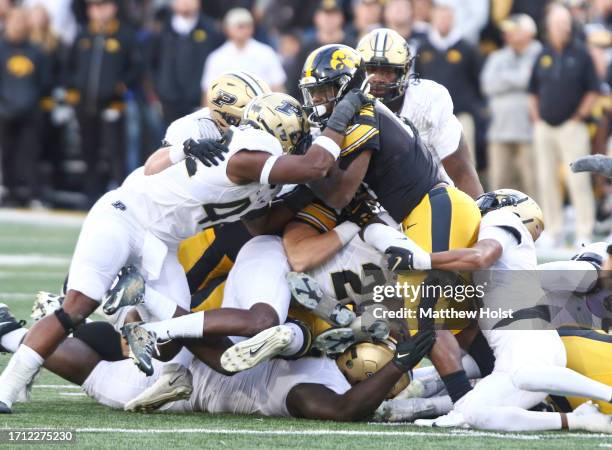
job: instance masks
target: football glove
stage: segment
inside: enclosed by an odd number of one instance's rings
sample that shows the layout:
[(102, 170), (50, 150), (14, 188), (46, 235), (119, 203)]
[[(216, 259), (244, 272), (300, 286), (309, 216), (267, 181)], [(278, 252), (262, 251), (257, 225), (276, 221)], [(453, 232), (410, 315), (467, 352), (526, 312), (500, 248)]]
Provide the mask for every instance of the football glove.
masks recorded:
[(352, 119), (360, 112), (363, 107), (373, 103), (374, 99), (366, 94), (361, 89), (353, 89), (346, 94), (336, 105), (327, 123), (327, 127), (339, 133), (344, 133)]
[(183, 150), (186, 157), (192, 157), (197, 159), (203, 163), (206, 167), (210, 167), (213, 165), (218, 166), (220, 161), (225, 161), (224, 153), (228, 153), (229, 150), (227, 146), (217, 141), (209, 139), (204, 139), (196, 141), (193, 139), (189, 139), (183, 143)]
[(419, 248), (409, 249), (409, 248), (394, 246), (389, 246), (386, 250), (388, 270), (395, 272), (399, 271), (422, 270), (427, 270), (431, 269), (431, 256), (423, 250)]
[(299, 185), (287, 193), (286, 193), (276, 198), (283, 201), (284, 206), (296, 214), (298, 213), (312, 202), (316, 198), (314, 193), (305, 185)]
[(342, 221), (350, 221), (362, 228), (366, 225), (381, 212), (381, 207), (377, 200), (364, 188), (360, 188), (353, 199), (342, 211)]
[(429, 353), (435, 342), (436, 338), (436, 334), (435, 330), (428, 329), (430, 330), (421, 330), (411, 338), (398, 344), (397, 343), (395, 354), (392, 361), (398, 368), (404, 372), (409, 372)]

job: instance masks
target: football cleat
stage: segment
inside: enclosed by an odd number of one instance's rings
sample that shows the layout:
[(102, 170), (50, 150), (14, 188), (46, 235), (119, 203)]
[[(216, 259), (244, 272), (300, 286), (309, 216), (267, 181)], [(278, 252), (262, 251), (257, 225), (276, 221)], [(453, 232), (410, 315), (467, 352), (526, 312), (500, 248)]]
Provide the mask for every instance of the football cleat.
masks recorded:
[(378, 410), (379, 416), (384, 422), (412, 422), (418, 419), (430, 419), (441, 415), (449, 413), (453, 406), (450, 397), (438, 397), (429, 399), (421, 398), (400, 399), (396, 398), (384, 402)]
[(110, 315), (116, 313), (118, 309), (127, 306), (134, 306), (142, 303), (144, 299), (145, 285), (144, 279), (137, 269), (132, 264), (121, 269), (110, 290), (105, 295), (102, 301), (103, 310), (105, 314)]
[[(390, 329), (390, 323), (385, 319), (376, 317), (377, 315), (380, 317), (385, 317), (387, 309), (384, 305), (378, 303), (374, 304), (368, 305), (363, 309), (363, 311), (355, 320), (351, 322), (350, 327), (354, 332), (356, 337), (357, 342), (377, 340), (384, 340), (389, 337)], [(380, 314), (375, 314), (375, 311), (379, 311)]]
[(356, 343), (355, 334), (353, 330), (349, 328), (334, 328), (325, 331), (316, 337), (313, 343), (313, 348), (315, 348), (327, 355), (336, 355), (344, 353), (349, 347)]
[(4, 402), (0, 401), (0, 414), (10, 414), (12, 413), (12, 409), (7, 405)]
[(152, 362), (153, 354), (158, 354), (157, 345), (157, 339), (155, 333), (146, 330), (138, 323), (128, 323), (121, 330), (123, 336), (126, 340), (130, 350), (128, 355), (134, 362), (138, 368), (148, 376), (151, 376), (154, 372), (154, 368)]
[(248, 339), (235, 344), (224, 352), (221, 357), (221, 365), (223, 369), (229, 372), (237, 372), (249, 369), (261, 363), (281, 354), (283, 350), (290, 344), (293, 338), (293, 333), (292, 329), (284, 325), (280, 325), (275, 327), (267, 329)]
[(61, 307), (64, 301), (64, 296), (42, 291), (39, 291), (35, 300), (30, 317), (36, 322), (53, 313)]
[[(6, 304), (0, 303), (0, 338), (5, 335), (11, 332), (21, 328), (25, 325), (25, 321), (18, 321), (12, 314), (9, 308)], [(0, 345), (0, 353), (9, 353), (7, 350)]]
[(574, 421), (575, 425), (578, 425), (574, 429), (598, 433), (612, 434), (612, 416), (601, 413), (598, 406), (591, 401), (587, 401), (576, 408), (572, 413), (576, 416), (580, 416), (578, 421)]
[(167, 403), (189, 398), (193, 390), (192, 383), (192, 374), (188, 369), (179, 364), (168, 364), (163, 367), (162, 374), (156, 382), (135, 398), (130, 401), (125, 405), (124, 410), (135, 412), (139, 411), (144, 412), (149, 412), (158, 409)]
[(455, 410), (452, 410), (447, 414), (439, 417), (435, 419), (421, 419), (415, 420), (414, 424), (418, 426), (429, 427), (437, 427), (448, 428), (452, 427), (457, 428), (469, 428), (469, 425), (465, 421), (463, 414)]
[(317, 316), (331, 325), (341, 327), (345, 327), (355, 320), (355, 313), (338, 301), (324, 294), (324, 293), (314, 278), (304, 273), (293, 272), (289, 272), (286, 277), (288, 283), (293, 297), (299, 304)]

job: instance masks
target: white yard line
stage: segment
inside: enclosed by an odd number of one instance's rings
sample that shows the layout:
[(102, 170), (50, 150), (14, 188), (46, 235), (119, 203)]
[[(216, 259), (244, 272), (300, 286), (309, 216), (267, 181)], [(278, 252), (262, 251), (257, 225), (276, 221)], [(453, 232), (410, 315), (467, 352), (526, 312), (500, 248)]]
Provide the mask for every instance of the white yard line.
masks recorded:
[[(525, 441), (575, 438), (589, 440), (610, 438), (610, 435), (568, 433), (534, 434), (499, 433), (464, 430), (452, 430), (445, 432), (391, 431), (341, 430), (320, 429), (302, 430), (289, 429), (275, 430), (231, 429), (205, 428), (137, 429), (115, 428), (78, 428), (74, 431), (81, 433), (108, 433), (131, 434), (168, 434), (172, 433), (187, 434), (219, 434), (284, 436), (288, 435), (299, 436), (362, 436), (366, 437), (375, 436), (414, 437), (462, 437), (471, 438), (475, 437), (508, 440), (521, 440)], [(600, 444), (600, 446), (608, 446), (608, 444)]]
[(70, 258), (62, 255), (48, 255), (33, 253), (27, 254), (0, 254), (0, 266), (8, 266), (8, 268), (16, 267), (37, 266), (67, 266), (70, 262)]
[(0, 222), (9, 223), (25, 224), (49, 226), (80, 227), (85, 217), (85, 213), (71, 212), (34, 211), (11, 209), (2, 209), (0, 212)]
[(71, 389), (80, 390), (81, 388), (80, 386), (72, 385), (54, 385), (38, 384), (34, 384), (33, 388), (52, 389)]

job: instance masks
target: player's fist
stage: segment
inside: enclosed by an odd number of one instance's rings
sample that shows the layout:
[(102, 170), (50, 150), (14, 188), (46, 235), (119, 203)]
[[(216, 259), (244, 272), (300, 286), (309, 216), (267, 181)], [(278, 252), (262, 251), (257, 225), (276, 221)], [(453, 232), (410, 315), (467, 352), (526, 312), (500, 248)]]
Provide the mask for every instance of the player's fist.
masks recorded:
[(407, 238), (406, 239), (398, 242), (399, 246), (391, 246), (386, 249), (385, 253), (387, 256), (387, 262), (389, 270), (394, 271), (427, 270), (431, 269), (431, 256)]
[(380, 205), (376, 199), (364, 188), (360, 188), (354, 198), (342, 211), (342, 221), (349, 221), (355, 223), (361, 228), (365, 226), (373, 220), (381, 211)]
[(217, 141), (209, 139), (198, 140), (190, 139), (183, 143), (183, 150), (186, 156), (190, 156), (195, 158), (202, 162), (206, 167), (210, 167), (213, 165), (218, 166), (220, 162), (225, 160), (223, 154), (228, 152), (229, 150), (227, 146)]
[(399, 343), (396, 347), (396, 351), (392, 361), (398, 368), (404, 372), (407, 372), (411, 370), (429, 353), (435, 342), (436, 338), (436, 334), (434, 330), (420, 330), (417, 334), (405, 341)]
[(345, 94), (344, 96), (336, 105), (327, 123), (327, 127), (339, 133), (344, 133), (348, 125), (364, 106), (373, 103), (373, 98), (358, 89), (354, 89)]

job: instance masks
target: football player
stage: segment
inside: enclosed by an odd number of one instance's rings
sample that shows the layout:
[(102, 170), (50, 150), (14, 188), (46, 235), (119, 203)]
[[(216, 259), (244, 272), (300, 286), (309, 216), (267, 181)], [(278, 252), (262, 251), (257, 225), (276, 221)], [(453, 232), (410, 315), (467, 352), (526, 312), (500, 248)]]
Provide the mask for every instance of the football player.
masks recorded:
[[(447, 426), (460, 426), (465, 424), (477, 428), (508, 431), (534, 431), (538, 430), (575, 429), (612, 433), (611, 417), (603, 415), (589, 404), (574, 413), (566, 414), (528, 411), (544, 400), (549, 393), (590, 398), (612, 402), (612, 388), (596, 382), (566, 367), (567, 362), (565, 346), (555, 329), (537, 328), (541, 318), (536, 314), (506, 320), (479, 318), (479, 324), (495, 356), (494, 372), (484, 378), (469, 392), (455, 404), (452, 413), (432, 421), (421, 421), (424, 425)], [(542, 299), (545, 293), (538, 294), (539, 282), (535, 242), (544, 228), (543, 215), (537, 203), (521, 192), (505, 189), (485, 194), (477, 200), (483, 214), (477, 243), (470, 248), (431, 253), (425, 252), (404, 236), (397, 236), (394, 244), (414, 248), (404, 253), (389, 241), (379, 240), (378, 245), (388, 245), (390, 260), (397, 268), (418, 270), (426, 268), (460, 271), (491, 269), (492, 272), (476, 272), (474, 282), (483, 286), (488, 283), (486, 294), (482, 300), (487, 308), (505, 306), (523, 293), (524, 286), (516, 286), (512, 272), (521, 272), (521, 282), (530, 282), (529, 278), (536, 278), (527, 286), (534, 291), (531, 298)], [(525, 328), (511, 329), (511, 325), (524, 320), (532, 320)]]
[[(376, 362), (379, 369), (376, 374), (351, 387), (332, 359), (307, 357), (296, 361), (276, 360), (230, 377), (213, 370), (215, 366), (210, 345), (203, 354), (196, 346), (189, 345), (191, 351), (205, 360), (210, 366), (199, 360), (194, 360), (190, 368), (190, 373), (183, 369), (183, 377), (176, 378), (176, 385), (193, 384), (193, 393), (188, 400), (170, 403), (164, 406), (163, 410), (175, 412), (196, 412), (250, 414), (342, 421), (355, 421), (368, 418), (400, 380), (406, 381), (414, 362), (425, 356), (435, 339), (434, 332), (424, 332), (390, 350), (381, 353), (372, 351), (354, 358), (355, 366), (354, 372), (372, 362)], [(94, 322), (81, 326), (78, 336), (65, 339), (44, 363), (45, 368), (73, 383), (80, 385), (86, 393), (100, 403), (113, 408), (124, 408), (129, 400), (143, 392), (165, 373), (168, 365), (155, 361), (156, 368), (154, 376), (146, 377), (128, 359), (123, 359), (119, 336), (108, 323)], [(28, 332), (14, 318), (6, 305), (0, 305), (0, 352), (15, 352)], [(217, 355), (226, 345), (220, 340), (216, 351)], [(169, 367), (174, 373), (178, 369)], [(107, 355), (105, 360), (99, 355)]]
[(416, 127), (423, 142), (442, 162), (444, 168), (458, 188), (475, 198), (482, 194), (483, 190), (470, 156), (460, 123), (453, 113), (453, 103), (447, 88), (433, 81), (422, 79), (409, 80), (409, 74), (413, 59), (408, 45), (405, 39), (395, 31), (387, 28), (380, 28), (367, 33), (355, 47), (364, 59), (367, 73), (370, 78), (371, 93), (386, 105), (389, 109), (402, 118), (408, 120)]
[[(10, 413), (12, 404), (17, 396), (56, 347), (74, 328), (93, 312), (121, 268), (133, 260), (157, 288), (165, 291), (158, 294), (169, 296), (185, 307), (189, 308), (189, 293), (184, 273), (176, 258), (176, 249), (180, 241), (196, 234), (197, 230), (226, 222), (236, 221), (249, 212), (266, 208), (279, 189), (278, 184), (302, 183), (326, 176), (339, 155), (343, 134), (329, 130), (315, 140), (306, 155), (289, 155), (300, 151), (308, 132), (301, 108), (295, 100), (282, 94), (268, 94), (268, 100), (275, 103), (268, 112), (280, 118), (281, 127), (268, 132), (251, 127), (235, 129), (228, 143), (229, 151), (226, 161), (215, 167), (205, 167), (200, 161), (190, 158), (153, 176), (136, 173), (129, 177), (121, 187), (104, 195), (90, 211), (81, 231), (71, 266), (66, 297), (62, 307), (53, 314), (37, 322), (0, 377), (0, 413)], [(333, 118), (338, 124), (347, 123), (368, 101), (358, 90), (346, 95)], [(278, 227), (278, 222), (269, 222), (270, 214), (249, 221), (259, 233)], [(172, 312), (155, 308), (156, 301), (151, 301), (155, 316), (165, 318)]]
[[(308, 185), (330, 206), (341, 209), (352, 199), (361, 183), (365, 182), (382, 206), (396, 222), (402, 224), (406, 234), (431, 251), (468, 247), (476, 241), (480, 214), (474, 200), (459, 190), (445, 183), (439, 167), (416, 133), (379, 101), (364, 107), (347, 128), (341, 128), (332, 118), (337, 106), (353, 88), (361, 86), (367, 78), (364, 61), (360, 54), (349, 47), (335, 44), (322, 47), (312, 52), (305, 62), (300, 83), (305, 108), (309, 113), (310, 120), (326, 131), (332, 129), (344, 135), (338, 164), (325, 179)], [(459, 344), (449, 331), (441, 330), (432, 351), (432, 362), (441, 373), (454, 400), (461, 398), (471, 387), (460, 364)], [(418, 285), (427, 277), (427, 284), (438, 283), (435, 275), (415, 275), (398, 281)], [(424, 306), (438, 301), (433, 299), (422, 299)], [(410, 329), (416, 331), (420, 326), (416, 322)], [(409, 303), (418, 308), (420, 303)], [(460, 328), (468, 327), (466, 322)]]

